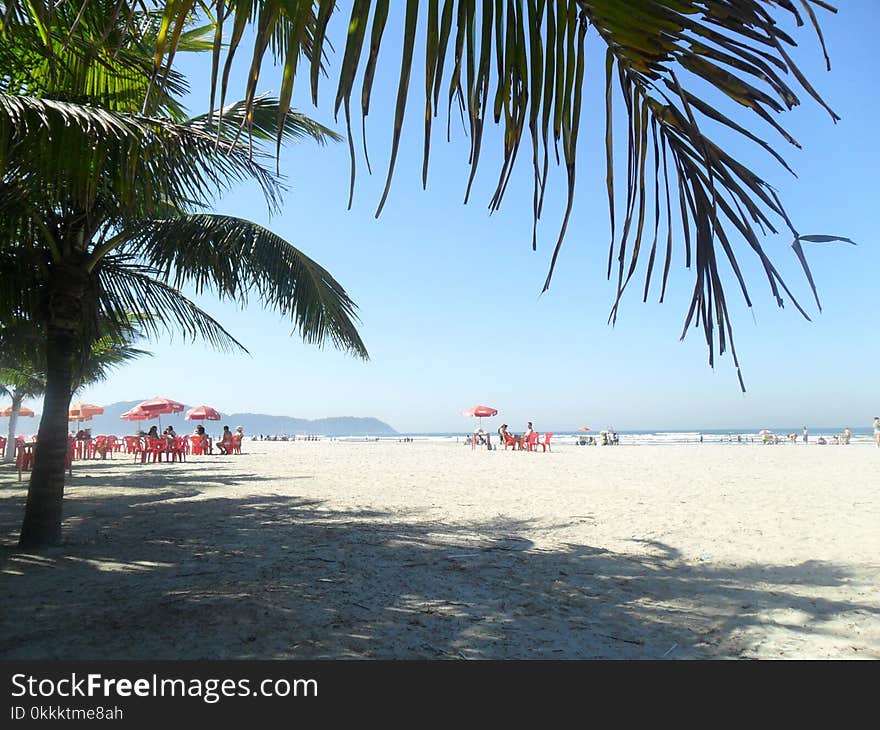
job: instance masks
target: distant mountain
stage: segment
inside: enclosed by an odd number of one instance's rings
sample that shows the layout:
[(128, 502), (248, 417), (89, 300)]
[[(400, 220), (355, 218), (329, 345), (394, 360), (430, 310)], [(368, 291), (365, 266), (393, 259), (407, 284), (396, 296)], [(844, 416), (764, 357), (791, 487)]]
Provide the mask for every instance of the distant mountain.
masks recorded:
[[(187, 405), (184, 411), (178, 414), (161, 416), (162, 429), (171, 424), (179, 434), (189, 434), (197, 423), (203, 423), (209, 433), (220, 433), (223, 425), (227, 425), (233, 430), (239, 426), (243, 427), (246, 435), (288, 435), (303, 434), (335, 436), (396, 435), (397, 431), (389, 425), (377, 419), (368, 417), (334, 417), (311, 420), (282, 416), (252, 413), (221, 414), (221, 421), (186, 421), (183, 414), (194, 405)], [(135, 401), (119, 402), (104, 406), (105, 413), (80, 426), (90, 428), (93, 434), (110, 434), (123, 435), (133, 433), (140, 429), (146, 430), (152, 425), (158, 425), (158, 420), (130, 422), (121, 420), (119, 416), (145, 399)], [(19, 431), (24, 432), (23, 423), (19, 420)], [(76, 423), (71, 423), (71, 429), (76, 428)]]

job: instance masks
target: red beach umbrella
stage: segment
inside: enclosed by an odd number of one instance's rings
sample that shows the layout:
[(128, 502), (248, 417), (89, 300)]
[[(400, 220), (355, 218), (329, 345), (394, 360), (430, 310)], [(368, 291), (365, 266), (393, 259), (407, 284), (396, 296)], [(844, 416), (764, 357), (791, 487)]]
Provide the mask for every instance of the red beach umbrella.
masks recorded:
[(476, 417), (479, 419), (480, 427), (482, 427), (481, 421), (482, 417), (491, 417), (496, 416), (498, 412), (497, 409), (482, 405), (478, 405), (463, 412), (463, 415), (469, 417)]
[(186, 412), (185, 417), (186, 420), (209, 420), (216, 421), (221, 420), (221, 414), (213, 408), (209, 406), (202, 405), (191, 409)]
[(139, 403), (135, 408), (143, 411), (153, 416), (176, 413), (183, 411), (185, 406), (183, 404), (168, 398), (157, 397)]
[(178, 413), (184, 410), (184, 404), (178, 402), (168, 398), (160, 397), (156, 397), (151, 399), (144, 401), (137, 405), (136, 408), (147, 413), (149, 418), (159, 417), (159, 427), (161, 430), (161, 415), (168, 414)]
[(463, 412), (463, 415), (468, 416), (481, 418), (484, 417), (491, 417), (497, 415), (498, 410), (487, 406), (478, 405), (473, 408), (467, 410)]
[[(35, 416), (35, 412), (26, 407), (22, 406), (19, 411), (19, 416), (27, 417), (31, 417)], [(8, 406), (1, 411), (0, 412), (0, 416), (5, 417), (10, 417), (12, 414), (12, 406)]]
[(158, 417), (158, 414), (150, 414), (136, 406), (120, 415), (121, 420), (133, 421), (148, 420)]
[(99, 415), (104, 413), (104, 408), (93, 404), (78, 402), (70, 405), (68, 417), (69, 421), (81, 422), (91, 420), (94, 415)]
[(69, 417), (74, 419), (85, 420), (95, 415), (99, 415), (104, 413), (104, 408), (93, 404), (77, 402), (70, 405), (69, 412)]

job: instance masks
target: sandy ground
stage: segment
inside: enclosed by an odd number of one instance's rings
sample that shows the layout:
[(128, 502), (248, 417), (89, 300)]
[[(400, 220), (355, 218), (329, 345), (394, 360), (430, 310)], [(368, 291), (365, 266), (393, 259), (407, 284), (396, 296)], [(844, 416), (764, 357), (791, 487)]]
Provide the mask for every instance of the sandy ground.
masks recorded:
[(184, 464), (133, 465), (128, 459), (78, 464), (65, 496), (65, 545), (36, 555), (14, 550), (26, 492), (9, 465), (0, 466), (0, 657), (45, 659), (582, 658), (880, 658), (880, 450), (872, 446), (720, 445), (587, 447), (557, 446), (551, 454), (489, 451), (442, 443), (351, 443), (325, 441), (286, 443), (245, 442), (241, 457), (192, 457)]

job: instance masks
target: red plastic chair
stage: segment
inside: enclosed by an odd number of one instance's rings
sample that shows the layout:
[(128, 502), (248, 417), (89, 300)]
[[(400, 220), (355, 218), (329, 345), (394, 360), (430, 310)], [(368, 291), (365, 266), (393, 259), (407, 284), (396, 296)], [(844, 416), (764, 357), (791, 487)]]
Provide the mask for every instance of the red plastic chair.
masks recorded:
[(125, 440), (127, 453), (134, 455), (134, 460), (136, 463), (139, 459), (141, 463), (145, 463), (147, 458), (148, 450), (147, 439), (140, 437), (126, 437)]
[(99, 455), (102, 460), (106, 460), (108, 452), (112, 459), (113, 445), (116, 437), (101, 435), (93, 439), (92, 457), (96, 459)]
[(16, 465), (18, 469), (18, 480), (22, 481), (22, 472), (28, 470), (32, 470), (34, 455), (35, 443), (29, 443), (16, 439)]
[(168, 451), (168, 442), (164, 439), (156, 439), (148, 438), (147, 443), (146, 456), (153, 461), (162, 461), (162, 456), (167, 455), (170, 462), (171, 457)]
[(504, 447), (506, 451), (508, 447), (512, 447), (515, 451), (517, 448), (517, 440), (513, 436), (507, 435), (504, 440)]
[(0, 456), (6, 455), (5, 454), (5, 452), (6, 446), (8, 442), (6, 438), (4, 437), (0, 437)]
[(544, 440), (541, 444), (544, 452), (551, 450), (550, 445), (550, 441), (553, 434), (552, 432), (547, 432), (544, 436)]
[(165, 448), (166, 458), (170, 461), (186, 461), (187, 443), (185, 437), (177, 437), (172, 441), (166, 441)]
[(529, 451), (535, 451), (538, 444), (539, 438), (538, 433), (533, 431), (528, 437), (526, 444), (526, 449)]
[(232, 454), (241, 454), (241, 450), (242, 434), (234, 434), (232, 438)]
[(68, 471), (69, 475), (72, 476), (72, 464), (75, 454), (76, 440), (72, 437), (68, 437), (68, 450), (66, 458), (66, 464)]
[(118, 453), (123, 448), (123, 442), (116, 435), (108, 435), (103, 437), (104, 454), (101, 457), (105, 459), (108, 454), (112, 460), (114, 453)]

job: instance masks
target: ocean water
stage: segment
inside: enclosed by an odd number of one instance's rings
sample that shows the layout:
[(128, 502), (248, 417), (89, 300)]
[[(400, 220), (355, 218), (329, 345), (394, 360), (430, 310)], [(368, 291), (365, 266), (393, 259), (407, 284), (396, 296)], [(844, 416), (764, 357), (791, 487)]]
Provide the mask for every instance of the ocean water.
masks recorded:
[[(760, 428), (748, 429), (669, 430), (661, 431), (635, 430), (617, 431), (620, 445), (675, 445), (699, 443), (705, 443), (738, 445), (749, 444), (762, 444), (762, 438), (759, 434)], [(460, 432), (403, 433), (392, 436), (385, 435), (349, 437), (341, 436), (335, 439), (342, 441), (366, 441), (397, 442), (404, 438), (412, 438), (414, 442), (436, 441), (463, 442), (470, 438), (471, 431), (464, 430)], [(598, 442), (601, 429), (587, 432), (554, 432), (550, 444), (577, 445), (581, 439), (591, 436)], [(824, 437), (829, 444), (833, 444), (833, 436), (842, 434), (845, 426), (809, 428), (809, 445), (817, 444), (819, 437)], [(873, 431), (871, 427), (853, 428), (850, 444), (873, 443)], [(786, 436), (793, 433), (797, 435), (798, 444), (803, 445), (801, 428), (787, 428), (767, 429), (772, 433), (779, 436), (784, 444), (790, 444)], [(493, 442), (497, 442), (497, 432), (489, 426), (483, 426), (493, 437)], [(542, 441), (544, 432), (540, 431)]]

